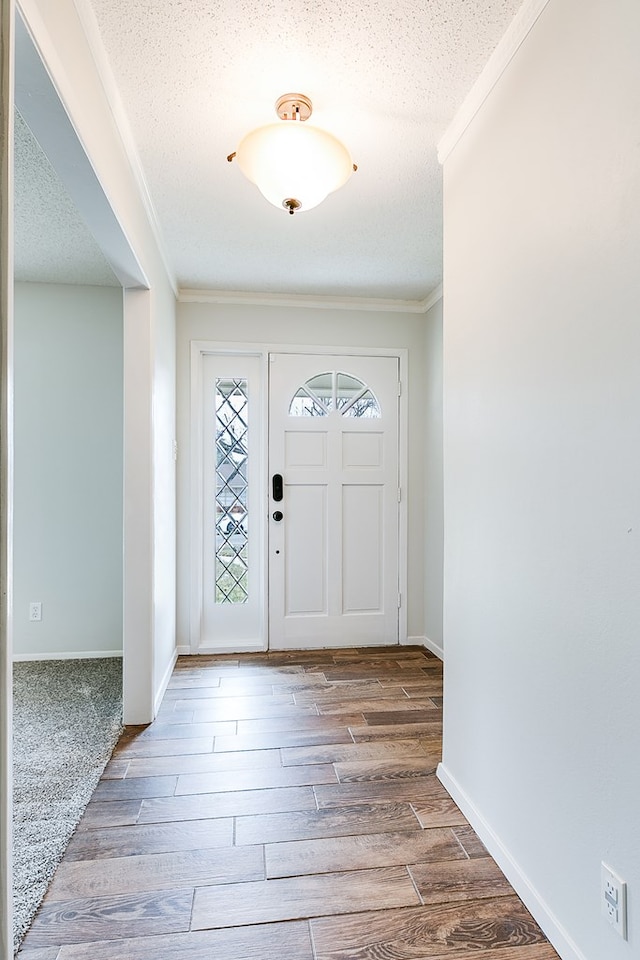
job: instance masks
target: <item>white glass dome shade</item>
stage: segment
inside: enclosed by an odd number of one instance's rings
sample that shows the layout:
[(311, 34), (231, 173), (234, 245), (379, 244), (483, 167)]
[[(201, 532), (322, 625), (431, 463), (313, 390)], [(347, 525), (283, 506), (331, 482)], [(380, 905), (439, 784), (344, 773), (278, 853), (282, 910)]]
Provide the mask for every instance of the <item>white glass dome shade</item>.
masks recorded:
[(327, 195), (343, 186), (352, 174), (354, 166), (348, 149), (333, 135), (299, 120), (286, 120), (256, 129), (244, 137), (237, 149), (236, 155), (240, 167), (245, 176), (256, 185), (266, 199), (277, 207), (284, 207), (292, 213), (296, 210), (305, 211), (313, 208), (323, 201)]

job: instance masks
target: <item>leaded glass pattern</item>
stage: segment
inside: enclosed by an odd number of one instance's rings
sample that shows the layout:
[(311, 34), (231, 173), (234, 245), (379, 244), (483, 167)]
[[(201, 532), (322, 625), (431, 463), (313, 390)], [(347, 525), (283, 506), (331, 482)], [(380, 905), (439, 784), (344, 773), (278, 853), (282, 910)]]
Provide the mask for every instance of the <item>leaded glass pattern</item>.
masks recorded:
[(365, 383), (352, 375), (341, 372), (333, 371), (316, 375), (308, 380), (298, 389), (289, 406), (289, 415), (297, 417), (318, 416), (326, 416), (336, 410), (343, 416), (363, 418), (381, 418), (381, 410), (377, 398)]
[(246, 603), (249, 596), (248, 571), (248, 484), (247, 477), (248, 455), (248, 385), (246, 379), (227, 379), (217, 378), (215, 400), (216, 408), (216, 432), (215, 511), (216, 521), (215, 544), (216, 552), (215, 575), (215, 603)]

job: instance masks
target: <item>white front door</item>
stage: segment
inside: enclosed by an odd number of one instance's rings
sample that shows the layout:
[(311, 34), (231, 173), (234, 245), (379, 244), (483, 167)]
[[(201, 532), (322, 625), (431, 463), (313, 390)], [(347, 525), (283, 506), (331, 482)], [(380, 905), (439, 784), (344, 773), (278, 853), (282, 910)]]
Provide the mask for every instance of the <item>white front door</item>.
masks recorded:
[(269, 366), (269, 647), (275, 649), (377, 645), (398, 643), (399, 495), (398, 460), (399, 373), (397, 357), (271, 354)]

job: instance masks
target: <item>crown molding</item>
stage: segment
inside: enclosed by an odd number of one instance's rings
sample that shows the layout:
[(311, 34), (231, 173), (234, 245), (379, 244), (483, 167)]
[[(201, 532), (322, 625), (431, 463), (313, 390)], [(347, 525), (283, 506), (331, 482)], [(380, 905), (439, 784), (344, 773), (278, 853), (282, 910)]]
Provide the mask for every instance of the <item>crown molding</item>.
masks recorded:
[(402, 313), (425, 313), (442, 295), (442, 286), (423, 300), (398, 300), (375, 298), (343, 297), (242, 292), (181, 288), (178, 293), (178, 301), (185, 303), (202, 303), (229, 304), (259, 306), (298, 307)]
[(168, 257), (159, 221), (151, 195), (130, 124), (114, 75), (103, 44), (95, 14), (88, 0), (72, 0), (81, 25), (101, 84), (108, 104), (114, 118), (116, 127), (137, 186), (147, 219), (168, 279), (176, 297), (178, 292), (177, 281)]
[(433, 306), (443, 298), (443, 284), (441, 283), (423, 302), (423, 309), (426, 314)]
[(550, 0), (525, 0), (486, 64), (480, 75), (459, 109), (450, 125), (438, 144), (438, 157), (440, 164), (444, 163), (478, 112), (493, 88), (528, 35)]

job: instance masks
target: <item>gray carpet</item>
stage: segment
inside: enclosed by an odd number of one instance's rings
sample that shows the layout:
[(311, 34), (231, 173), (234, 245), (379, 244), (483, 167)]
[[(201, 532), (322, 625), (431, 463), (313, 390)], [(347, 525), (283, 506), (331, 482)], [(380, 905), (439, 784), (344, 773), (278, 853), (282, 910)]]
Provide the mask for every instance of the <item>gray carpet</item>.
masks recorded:
[(14, 663), (14, 949), (18, 948), (117, 741), (122, 728), (122, 660), (118, 658), (29, 662)]

